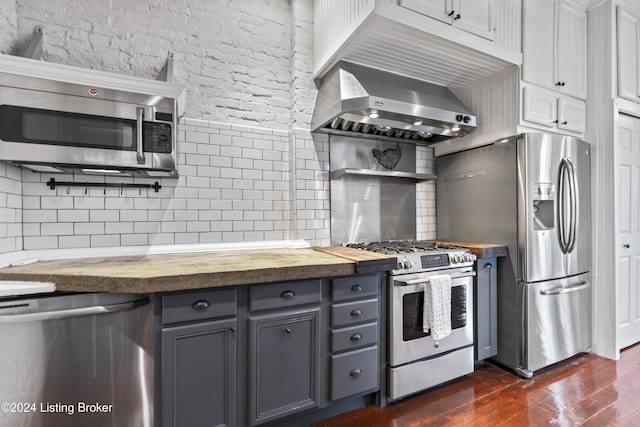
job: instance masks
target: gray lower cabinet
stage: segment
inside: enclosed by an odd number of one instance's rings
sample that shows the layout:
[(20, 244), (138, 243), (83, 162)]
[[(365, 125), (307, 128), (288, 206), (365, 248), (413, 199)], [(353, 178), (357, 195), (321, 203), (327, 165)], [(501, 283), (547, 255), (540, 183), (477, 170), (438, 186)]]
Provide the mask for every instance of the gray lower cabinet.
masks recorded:
[(160, 402), (161, 426), (166, 427), (193, 427), (236, 426), (237, 357), (237, 291), (233, 289), (208, 289), (192, 292), (174, 293), (162, 296), (162, 323), (160, 351)]
[(379, 339), (378, 319), (380, 315), (379, 300), (379, 276), (375, 274), (332, 279), (332, 286), (330, 312), (331, 317), (330, 322), (330, 400), (335, 401), (348, 397), (374, 391), (379, 389), (379, 351), (377, 346)]
[(496, 355), (498, 351), (497, 332), (497, 262), (496, 258), (479, 258), (476, 263), (476, 274), (474, 294), (475, 295), (474, 304), (474, 313), (475, 317), (474, 321), (475, 329), (474, 339), (475, 345), (475, 360), (483, 360)]
[(320, 322), (320, 307), (292, 312), (251, 316), (249, 321), (250, 329), (249, 358), (249, 383), (251, 424), (256, 425), (318, 406), (319, 402)]
[(236, 422), (236, 333), (237, 321), (232, 319), (177, 326), (163, 329), (161, 349), (162, 355), (162, 425), (166, 427), (188, 427), (234, 426)]

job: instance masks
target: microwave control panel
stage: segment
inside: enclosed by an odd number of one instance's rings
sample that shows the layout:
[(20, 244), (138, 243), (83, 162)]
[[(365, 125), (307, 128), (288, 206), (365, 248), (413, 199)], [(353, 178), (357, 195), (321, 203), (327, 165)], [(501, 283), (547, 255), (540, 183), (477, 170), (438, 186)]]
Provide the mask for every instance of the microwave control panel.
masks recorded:
[(143, 148), (145, 152), (164, 153), (172, 153), (172, 148), (171, 125), (165, 123), (151, 122), (144, 122), (144, 134), (143, 138), (144, 142)]

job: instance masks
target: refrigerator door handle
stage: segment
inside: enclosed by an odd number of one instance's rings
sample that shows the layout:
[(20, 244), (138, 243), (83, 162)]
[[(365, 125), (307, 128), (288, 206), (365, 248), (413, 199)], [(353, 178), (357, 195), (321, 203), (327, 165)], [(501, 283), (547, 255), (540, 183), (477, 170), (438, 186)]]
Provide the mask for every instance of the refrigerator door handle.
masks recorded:
[(559, 287), (547, 290), (541, 290), (540, 293), (542, 295), (557, 295), (575, 292), (579, 291), (588, 287), (589, 285), (585, 280), (575, 285), (568, 287)]
[(566, 237), (565, 211), (566, 209), (565, 201), (566, 195), (566, 189), (565, 185), (567, 170), (566, 159), (562, 159), (558, 171), (558, 191), (557, 195), (558, 199), (558, 206), (557, 210), (558, 222), (558, 234), (559, 244), (562, 252), (566, 254), (568, 245)]
[(568, 170), (570, 197), (570, 220), (569, 235), (567, 253), (572, 252), (575, 247), (576, 242), (577, 220), (577, 189), (575, 169), (571, 161), (567, 159), (566, 162)]

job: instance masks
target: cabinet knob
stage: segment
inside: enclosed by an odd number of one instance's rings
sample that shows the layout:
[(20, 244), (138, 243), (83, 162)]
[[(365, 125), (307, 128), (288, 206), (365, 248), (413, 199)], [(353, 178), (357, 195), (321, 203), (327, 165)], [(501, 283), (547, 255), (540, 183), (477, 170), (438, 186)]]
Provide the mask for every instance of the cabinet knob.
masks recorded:
[(562, 121), (561, 124), (563, 125), (567, 125), (568, 123), (568, 121)]
[(550, 123), (554, 124), (557, 124), (558, 122), (558, 120), (555, 120)]
[(485, 263), (483, 266), (483, 268), (487, 268), (488, 269), (493, 267), (494, 266), (490, 263)]
[(285, 333), (290, 334), (292, 333), (292, 330), (290, 328), (286, 328), (284, 329)]
[(280, 296), (284, 299), (290, 299), (294, 297), (295, 296), (295, 292), (288, 290), (283, 292), (282, 292)]
[(566, 82), (559, 81), (554, 84), (557, 86), (565, 86)]
[(209, 301), (204, 300), (201, 300), (194, 302), (191, 307), (195, 310), (198, 311), (206, 311), (210, 306), (210, 305)]
[(350, 316), (358, 317), (362, 315), (363, 314), (363, 310), (361, 309), (355, 309), (357, 310), (353, 310), (350, 314), (352, 315)]
[(461, 15), (459, 14), (457, 14), (454, 18), (454, 20), (458, 20), (461, 19)]
[(358, 284), (356, 284), (352, 286), (351, 289), (352, 292), (359, 292), (363, 290), (363, 289), (362, 285)]
[(630, 244), (623, 244), (623, 247), (628, 249), (629, 247), (630, 249)]
[(455, 14), (455, 10), (451, 10), (449, 14), (447, 15), (451, 17), (452, 16)]
[(360, 368), (356, 368), (351, 371), (349, 375), (352, 377), (358, 377), (362, 374), (362, 370)]
[(350, 341), (360, 341), (362, 339), (362, 335), (357, 333), (355, 334), (353, 334), (350, 339), (352, 340)]

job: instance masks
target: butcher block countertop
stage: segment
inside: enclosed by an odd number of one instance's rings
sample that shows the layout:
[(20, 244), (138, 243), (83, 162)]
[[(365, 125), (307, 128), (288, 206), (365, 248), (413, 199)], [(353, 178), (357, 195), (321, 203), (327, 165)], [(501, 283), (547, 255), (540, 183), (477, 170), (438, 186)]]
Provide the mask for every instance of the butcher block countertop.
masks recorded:
[(487, 258), (500, 257), (507, 256), (508, 252), (507, 251), (508, 249), (506, 245), (477, 243), (462, 242), (450, 241), (436, 240), (436, 242), (446, 244), (464, 247), (468, 249), (479, 258)]
[(41, 261), (31, 264), (0, 269), (0, 280), (54, 282), (57, 291), (135, 293), (148, 293), (285, 281), (348, 275), (367, 272), (391, 270), (396, 264), (396, 257), (377, 254), (342, 247), (334, 248), (277, 249), (168, 254)]

